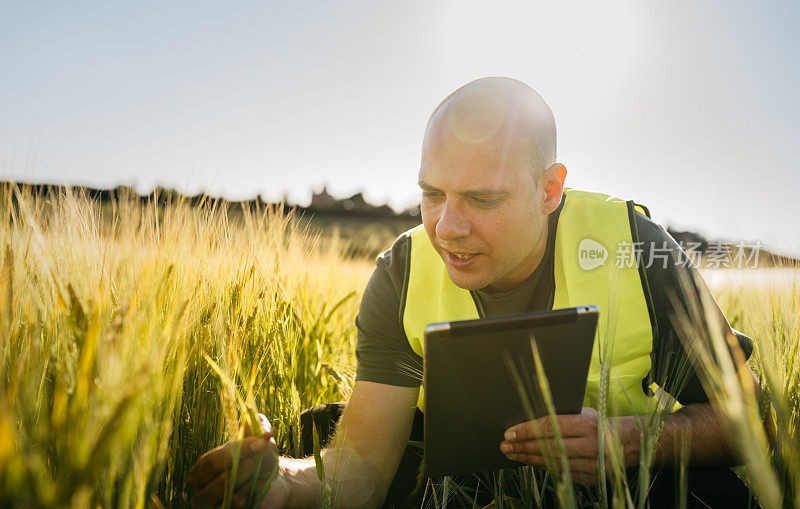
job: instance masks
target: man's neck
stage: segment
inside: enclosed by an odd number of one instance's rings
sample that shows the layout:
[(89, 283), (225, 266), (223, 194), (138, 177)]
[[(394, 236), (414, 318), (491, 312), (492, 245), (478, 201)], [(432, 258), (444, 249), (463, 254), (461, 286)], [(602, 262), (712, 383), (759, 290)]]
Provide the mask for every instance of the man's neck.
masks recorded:
[(500, 281), (484, 287), (481, 291), (489, 295), (500, 293), (506, 293), (517, 289), (531, 278), (543, 261), (547, 246), (547, 242), (549, 234), (549, 216), (537, 242), (535, 250), (511, 273)]

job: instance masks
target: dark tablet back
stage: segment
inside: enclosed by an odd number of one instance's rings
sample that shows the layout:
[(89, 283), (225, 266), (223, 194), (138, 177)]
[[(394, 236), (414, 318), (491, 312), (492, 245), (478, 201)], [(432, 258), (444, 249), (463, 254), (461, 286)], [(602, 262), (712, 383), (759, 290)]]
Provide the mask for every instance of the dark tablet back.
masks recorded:
[(429, 476), (456, 475), (521, 465), (508, 459), (498, 450), (506, 428), (530, 419), (530, 411), (537, 417), (546, 415), (536, 376), (531, 339), (535, 340), (548, 381), (557, 414), (581, 412), (599, 312), (596, 306), (581, 307), (430, 325), (425, 330), (424, 384), (425, 392), (424, 413), (425, 417), (424, 434), (426, 471)]

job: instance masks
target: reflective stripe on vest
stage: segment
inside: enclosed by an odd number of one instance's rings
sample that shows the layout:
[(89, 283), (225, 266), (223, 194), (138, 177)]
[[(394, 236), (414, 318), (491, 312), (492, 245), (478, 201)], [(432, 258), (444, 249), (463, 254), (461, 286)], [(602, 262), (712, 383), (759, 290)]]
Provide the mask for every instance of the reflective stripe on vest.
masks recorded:
[[(608, 337), (613, 337), (608, 410), (611, 415), (649, 414), (657, 403), (655, 398), (644, 392), (642, 381), (650, 371), (654, 327), (648, 307), (649, 291), (636, 263), (632, 232), (635, 228), (633, 208), (640, 206), (607, 195), (564, 188), (565, 200), (557, 222), (554, 256), (554, 290), (553, 309), (595, 304), (601, 309), (583, 405), (596, 408), (600, 376), (600, 355)], [(424, 357), (424, 328), (432, 323), (480, 318), (480, 314), (473, 293), (458, 287), (450, 279), (443, 261), (431, 244), (421, 224), (405, 233), (410, 237), (410, 249), (407, 255), (406, 280), (401, 303), (402, 323), (412, 350)], [(418, 403), (420, 409), (424, 408), (424, 388), (420, 388)]]

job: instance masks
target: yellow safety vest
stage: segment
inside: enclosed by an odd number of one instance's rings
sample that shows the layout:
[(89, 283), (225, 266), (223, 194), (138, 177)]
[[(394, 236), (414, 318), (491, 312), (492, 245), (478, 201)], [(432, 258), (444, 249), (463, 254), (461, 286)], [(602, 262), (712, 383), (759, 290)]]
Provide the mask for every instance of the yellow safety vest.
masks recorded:
[[(630, 201), (625, 201), (602, 194), (564, 188), (565, 197), (556, 232), (554, 258), (554, 274), (555, 290), (552, 309), (595, 304), (601, 309), (583, 406), (597, 408), (598, 389), (600, 378), (600, 352), (610, 331), (614, 331), (609, 392), (609, 414), (614, 415), (644, 415), (655, 409), (656, 399), (643, 382), (650, 371), (653, 340), (657, 327), (650, 293), (643, 265), (636, 263), (634, 242), (639, 242), (634, 213), (636, 209), (649, 216), (647, 209)], [(409, 238), (404, 287), (400, 311), (406, 336), (413, 351), (424, 357), (424, 328), (432, 323), (480, 318), (476, 295), (456, 286), (450, 279), (443, 261), (433, 247), (421, 224), (405, 233)], [(417, 406), (423, 410), (424, 390), (422, 386)], [(608, 308), (615, 312), (609, 323)], [(610, 295), (611, 286), (617, 289)]]

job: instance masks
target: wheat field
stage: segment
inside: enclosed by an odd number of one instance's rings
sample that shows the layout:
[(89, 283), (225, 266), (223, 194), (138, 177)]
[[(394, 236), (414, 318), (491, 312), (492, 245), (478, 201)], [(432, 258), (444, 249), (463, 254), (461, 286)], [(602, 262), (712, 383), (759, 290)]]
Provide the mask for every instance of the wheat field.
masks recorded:
[[(374, 266), (374, 260), (347, 256), (347, 242), (334, 236), (322, 237), (300, 229), (297, 221), (280, 209), (233, 211), (214, 201), (195, 208), (179, 201), (141, 203), (133, 199), (102, 205), (72, 191), (48, 200), (12, 186), (0, 191), (0, 250), (0, 507), (184, 507), (192, 501), (184, 483), (189, 470), (200, 454), (237, 436), (241, 425), (255, 409), (266, 414), (273, 423), (279, 448), (290, 455), (299, 451), (299, 411), (312, 405), (348, 399), (355, 371), (355, 316), (361, 294)], [(763, 383), (759, 401), (738, 394), (735, 378), (723, 364), (711, 370), (721, 396), (718, 408), (732, 419), (748, 466), (741, 471), (764, 507), (800, 506), (800, 433), (800, 368), (798, 358), (800, 295), (796, 271), (768, 285), (727, 279), (712, 288), (731, 324), (757, 340), (751, 364)], [(609, 496), (603, 505), (642, 506), (633, 487), (622, 487), (620, 496)], [(430, 486), (430, 507), (439, 506), (449, 497), (447, 482)], [(778, 428), (773, 444), (758, 423), (764, 412), (772, 412)], [(499, 482), (495, 506), (532, 505), (505, 496)], [(558, 480), (560, 490), (569, 493), (569, 476)], [(575, 503), (565, 494), (564, 505)]]

